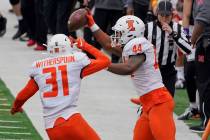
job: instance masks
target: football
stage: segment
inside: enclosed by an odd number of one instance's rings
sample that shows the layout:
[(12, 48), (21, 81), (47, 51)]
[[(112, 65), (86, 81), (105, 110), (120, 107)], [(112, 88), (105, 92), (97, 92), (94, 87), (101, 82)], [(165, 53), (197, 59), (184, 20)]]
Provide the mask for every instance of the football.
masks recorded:
[(84, 8), (80, 8), (82, 9), (79, 9), (73, 12), (70, 16), (68, 22), (68, 30), (71, 32), (77, 30), (87, 24), (87, 17), (86, 19), (87, 10)]

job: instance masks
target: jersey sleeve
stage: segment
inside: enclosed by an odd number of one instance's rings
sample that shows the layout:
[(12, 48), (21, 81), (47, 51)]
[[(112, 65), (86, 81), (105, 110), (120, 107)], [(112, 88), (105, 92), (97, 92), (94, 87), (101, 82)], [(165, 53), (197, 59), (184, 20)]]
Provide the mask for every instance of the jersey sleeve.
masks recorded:
[(125, 46), (123, 50), (123, 56), (130, 56), (140, 54), (142, 54), (151, 47), (152, 47), (152, 45), (149, 41), (142, 37), (143, 38), (136, 38), (128, 42)]

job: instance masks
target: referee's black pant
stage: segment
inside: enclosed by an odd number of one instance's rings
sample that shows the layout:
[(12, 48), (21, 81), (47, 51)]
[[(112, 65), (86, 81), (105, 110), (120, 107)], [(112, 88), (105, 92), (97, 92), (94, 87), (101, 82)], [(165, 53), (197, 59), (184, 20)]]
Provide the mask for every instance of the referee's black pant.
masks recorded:
[(184, 64), (184, 73), (186, 85), (186, 88), (188, 96), (190, 102), (192, 103), (196, 102), (196, 94), (197, 88), (196, 81), (196, 77), (195, 72), (196, 74), (195, 65), (195, 61), (188, 61), (186, 60)]
[(204, 125), (206, 125), (210, 116), (210, 35), (208, 36), (202, 36), (199, 40), (196, 45), (196, 50), (195, 59), (196, 71), (197, 85), (199, 93), (200, 98), (200, 102), (201, 118), (203, 122)]
[(176, 77), (177, 71), (175, 69), (174, 65), (171, 65), (167, 66), (160, 66), (160, 70), (163, 82), (163, 83), (170, 93), (172, 97), (174, 97), (175, 91), (175, 87)]

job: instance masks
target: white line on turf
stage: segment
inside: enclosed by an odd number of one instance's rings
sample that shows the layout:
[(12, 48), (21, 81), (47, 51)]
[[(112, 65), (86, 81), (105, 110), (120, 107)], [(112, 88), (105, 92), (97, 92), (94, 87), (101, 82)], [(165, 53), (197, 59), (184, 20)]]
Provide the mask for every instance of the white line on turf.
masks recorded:
[(0, 138), (0, 140), (32, 140), (30, 139), (10, 139), (4, 138)]
[(8, 120), (0, 120), (0, 122), (4, 123), (2, 122), (7, 123), (20, 123), (22, 121), (18, 121)]
[(13, 129), (26, 129), (26, 127), (21, 127), (9, 126), (0, 126), (0, 128)]
[(4, 134), (15, 135), (31, 135), (31, 133), (24, 133), (12, 132), (0, 132), (0, 134)]
[(9, 99), (4, 98), (0, 98), (0, 101), (5, 101)]
[(11, 106), (11, 104), (0, 104), (0, 106)]
[(9, 109), (0, 109), (0, 111), (6, 111), (7, 112), (11, 110)]

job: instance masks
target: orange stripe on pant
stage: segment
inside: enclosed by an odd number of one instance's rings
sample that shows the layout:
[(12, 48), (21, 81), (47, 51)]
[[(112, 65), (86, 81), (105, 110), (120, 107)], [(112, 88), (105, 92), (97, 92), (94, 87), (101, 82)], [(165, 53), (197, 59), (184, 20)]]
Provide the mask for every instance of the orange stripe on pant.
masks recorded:
[(97, 134), (88, 124), (82, 116), (78, 113), (77, 113), (73, 115), (67, 120), (66, 120), (62, 118), (58, 118), (55, 123), (55, 126), (52, 128), (46, 130), (48, 135), (50, 139), (51, 140), (100, 140), (99, 136)]
[(134, 130), (134, 136), (133, 140), (175, 140), (175, 124), (173, 119), (173, 115), (174, 103), (173, 99), (169, 93), (165, 88), (159, 88), (139, 98), (143, 107), (143, 112), (137, 121)]

